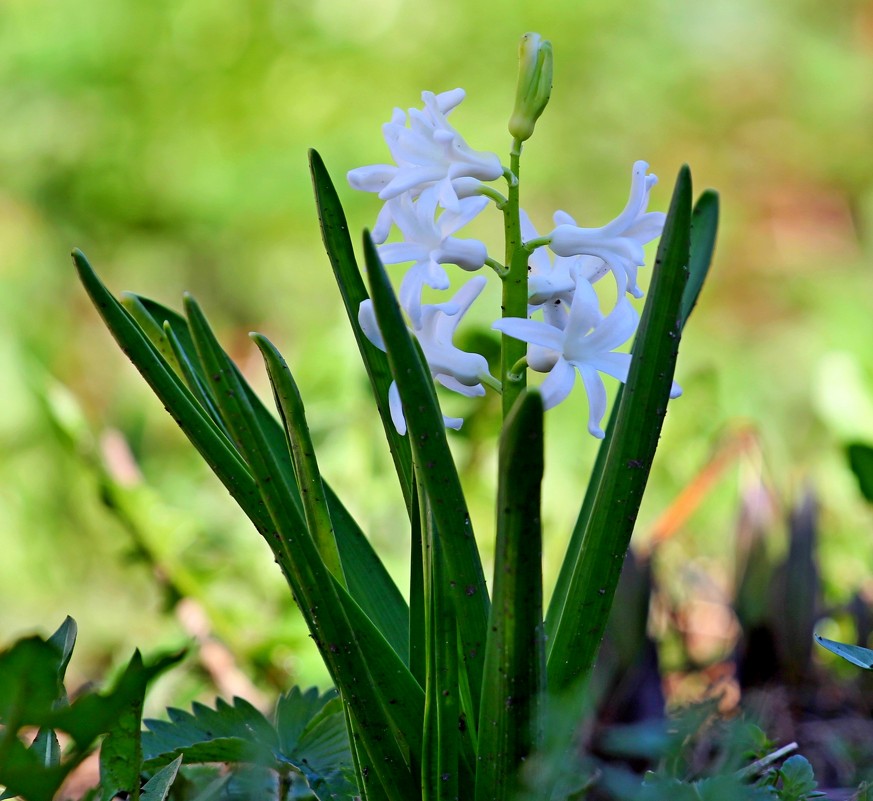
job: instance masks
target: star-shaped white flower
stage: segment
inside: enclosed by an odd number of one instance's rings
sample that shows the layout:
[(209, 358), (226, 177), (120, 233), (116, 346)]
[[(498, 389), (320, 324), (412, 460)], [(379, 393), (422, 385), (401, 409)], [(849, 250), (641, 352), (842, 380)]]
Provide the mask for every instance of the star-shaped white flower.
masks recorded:
[[(487, 361), (479, 354), (462, 351), (453, 344), (454, 334), (461, 319), (481, 292), (487, 281), (484, 276), (475, 276), (457, 291), (451, 300), (438, 304), (428, 304), (421, 307), (421, 325), (413, 327), (412, 332), (418, 340), (433, 378), (448, 389), (468, 397), (482, 396), (486, 393), (482, 381), (493, 385), (498, 382), (490, 375)], [(377, 347), (385, 351), (384, 340), (378, 328), (371, 299), (362, 302), (359, 308), (358, 320), (365, 335)], [(402, 435), (406, 433), (407, 427), (396, 382), (391, 383), (388, 394), (390, 414), (396, 429)], [(444, 423), (448, 428), (459, 429), (464, 420), (443, 415)]]
[[(496, 180), (504, 173), (498, 157), (494, 153), (473, 151), (448, 121), (447, 116), (466, 97), (463, 89), (455, 89), (439, 94), (425, 91), (421, 94), (425, 109), (408, 109), (408, 115), (400, 109), (394, 109), (391, 121), (383, 125), (383, 133), (396, 165), (378, 164), (351, 170), (346, 177), (353, 188), (377, 193), (385, 201), (405, 193), (415, 197), (428, 187), (436, 186), (440, 206), (451, 211), (457, 211), (459, 200), (471, 194), (482, 181)], [(384, 241), (390, 227), (389, 213), (383, 208), (373, 232), (374, 242)]]
[(607, 269), (614, 272), (620, 295), (628, 291), (637, 298), (643, 295), (636, 282), (637, 269), (645, 263), (643, 245), (653, 240), (661, 234), (666, 216), (663, 212), (646, 212), (651, 189), (657, 182), (657, 176), (645, 174), (649, 165), (644, 161), (638, 161), (633, 166), (631, 191), (626, 207), (616, 219), (602, 228), (581, 228), (576, 225), (569, 216), (551, 232), (550, 248), (556, 255), (563, 256), (585, 255), (602, 260), (602, 266), (593, 261), (587, 264), (592, 274), (588, 276), (590, 282), (598, 279)]
[(576, 286), (566, 327), (562, 329), (548, 323), (529, 319), (505, 318), (494, 323), (492, 327), (510, 336), (528, 343), (528, 363), (533, 370), (549, 373), (540, 388), (545, 409), (552, 408), (568, 396), (574, 385), (576, 373), (580, 375), (588, 397), (589, 405), (588, 431), (595, 437), (602, 438), (604, 433), (600, 426), (607, 404), (606, 390), (600, 372), (612, 376), (622, 382), (626, 381), (631, 358), (630, 354), (613, 352), (632, 336), (637, 327), (638, 315), (626, 297), (622, 296), (610, 314), (604, 317), (600, 311), (597, 295), (588, 281), (579, 279)]
[(469, 223), (489, 203), (486, 197), (472, 197), (459, 201), (457, 212), (444, 210), (437, 217), (438, 201), (436, 186), (423, 191), (416, 202), (407, 193), (387, 202), (393, 217), (405, 241), (380, 245), (377, 252), (384, 264), (414, 262), (402, 280), (399, 292), (399, 301), (417, 330), (421, 323), (421, 294), (425, 285), (438, 290), (449, 289), (449, 279), (442, 265), (447, 263), (456, 265), (467, 271), (475, 271), (483, 266), (487, 258), (486, 246), (480, 240), (455, 238), (452, 234)]

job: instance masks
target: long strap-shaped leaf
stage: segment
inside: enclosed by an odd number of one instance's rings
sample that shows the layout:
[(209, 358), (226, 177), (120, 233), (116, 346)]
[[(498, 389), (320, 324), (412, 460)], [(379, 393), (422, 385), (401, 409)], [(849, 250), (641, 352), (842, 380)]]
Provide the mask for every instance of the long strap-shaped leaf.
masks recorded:
[[(327, 667), (350, 709), (357, 730), (369, 758), (368, 769), (375, 775), (388, 797), (399, 801), (416, 797), (418, 788), (409, 768), (405, 732), (396, 728), (387, 711), (387, 699), (382, 699), (367, 653), (361, 647), (357, 632), (348, 617), (336, 582), (324, 563), (291, 498), (290, 493), (232, 364), (214, 337), (202, 312), (190, 296), (186, 296), (185, 303), (191, 334), (201, 360), (217, 391), (215, 395), (235, 442), (249, 465), (274, 526), (273, 535), (284, 553), (283, 566), (298, 603)], [(393, 706), (405, 707), (409, 699), (399, 698)]]
[(490, 605), (480, 558), (466, 502), (446, 438), (442, 415), (437, 401), (432, 378), (418, 346), (407, 328), (387, 275), (369, 235), (364, 236), (364, 250), (376, 318), (387, 348), (388, 357), (405, 413), (416, 476), (421, 481), (430, 503), (445, 564), (444, 583), (433, 591), (447, 593), (456, 614), (473, 708), (468, 710), (468, 719), (475, 727), (481, 695), (483, 659), (489, 609)]
[(410, 520), (414, 519), (413, 500), (415, 493), (409, 442), (396, 431), (390, 416), (388, 405), (388, 388), (393, 380), (386, 355), (368, 341), (358, 323), (358, 313), (361, 302), (368, 297), (355, 256), (345, 215), (334, 185), (319, 154), (314, 150), (309, 150), (310, 167), (322, 237), (358, 347), (369, 377), (409, 514)]
[[(282, 536), (278, 536), (251, 473), (232, 445), (194, 399), (190, 392), (147, 339), (140, 328), (100, 281), (80, 251), (75, 251), (73, 257), (82, 283), (114, 337), (192, 442), (254, 523), (272, 549), (287, 576), (290, 568)], [(394, 728), (406, 732), (412, 758), (420, 759), (421, 737), (416, 738), (423, 712), (423, 692), (398, 657), (357, 604), (338, 585), (334, 587), (340, 597), (363, 650), (370, 656), (360, 664), (367, 663), (384, 676), (380, 687), (387, 698), (398, 702), (389, 706), (395, 720)], [(365, 731), (370, 723), (365, 721), (358, 727)], [(304, 530), (301, 520), (298, 531)]]
[(253, 334), (252, 338), (261, 351), (270, 379), (277, 408), (280, 412), (294, 463), (298, 490), (300, 494), (307, 527), (325, 564), (337, 580), (345, 586), (346, 582), (329, 510), (325, 497), (324, 487), (318, 466), (299, 390), (283, 357), (267, 338), (259, 334)]
[(444, 592), (434, 591), (444, 580), (441, 574), (444, 569), (440, 552), (440, 545), (426, 493), (422, 492), (422, 524), (426, 540), (425, 559), (427, 575), (424, 594), (429, 603), (426, 618), (427, 637), (425, 705), (421, 775), (423, 801), (454, 801), (459, 798), (459, 787), (468, 790), (463, 797), (469, 797), (470, 776), (465, 777), (464, 783), (459, 781), (459, 712), (457, 631), (454, 611), (449, 605), (449, 600)]
[(540, 513), (541, 482), (544, 468), (543, 405), (540, 393), (529, 391), (520, 396), (505, 423), (500, 446), (500, 469), (497, 502), (497, 533), (492, 604), (485, 658), (485, 681), (481, 704), (475, 801), (508, 801), (515, 796), (519, 768), (541, 740), (540, 706), (545, 688), (545, 643), (543, 621), (542, 544)]
[[(409, 610), (399, 590), (365, 535), (329, 485), (324, 483), (324, 491), (349, 591), (404, 661), (407, 661), (409, 630)], [(185, 318), (174, 311), (148, 298), (126, 293), (122, 304), (133, 313), (138, 322), (142, 318), (148, 327), (146, 331), (155, 331), (155, 326), (148, 326), (148, 320), (163, 321), (165, 335), (169, 340), (188, 386), (222, 431), (227, 430), (211, 393), (206, 373), (199, 361)], [(302, 514), (303, 510), (285, 443), (285, 435), (280, 424), (266, 408), (241, 375), (237, 373), (287, 483), (291, 487), (292, 499)], [(160, 349), (161, 342), (152, 342)]]
[[(554, 636), (554, 629), (563, 612), (572, 575), (578, 560), (584, 533), (587, 528), (593, 504), (598, 492), (606, 461), (615, 432), (615, 426), (625, 387), (619, 386), (605, 433), (605, 437), (600, 446), (591, 477), (552, 596), (546, 620), (549, 639)], [(718, 194), (708, 189), (699, 197), (692, 214), (689, 277), (683, 293), (681, 308), (681, 325), (683, 329), (696, 303), (710, 267), (714, 251), (718, 221)]]
[(711, 265), (715, 247), (719, 217), (719, 198), (717, 193), (712, 190), (705, 190), (696, 202), (692, 213), (690, 245), (689, 277), (683, 296), (681, 306), (681, 323), (683, 330), (695, 306)]
[(548, 649), (548, 681), (550, 689), (560, 693), (589, 674), (607, 622), (609, 610), (659, 438), (669, 396), (681, 332), (680, 307), (688, 277), (691, 216), (691, 175), (685, 166), (679, 174), (658, 251), (652, 282), (634, 348), (634, 356), (618, 409), (614, 431), (576, 560), (570, 570), (571, 578), (558, 620), (550, 620), (552, 634)]
[(169, 367), (139, 327), (116, 299), (101, 282), (81, 251), (75, 249), (72, 254), (81, 282), (104, 321), (121, 348), (134, 364), (184, 432), (261, 533), (265, 535), (272, 525), (262, 506), (259, 493), (248, 469), (233, 445), (203, 410), (187, 388)]

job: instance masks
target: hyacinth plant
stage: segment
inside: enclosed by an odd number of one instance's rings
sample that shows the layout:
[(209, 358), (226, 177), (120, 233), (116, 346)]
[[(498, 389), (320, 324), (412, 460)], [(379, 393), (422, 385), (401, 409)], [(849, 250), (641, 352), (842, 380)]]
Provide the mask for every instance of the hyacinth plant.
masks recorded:
[[(711, 262), (718, 214), (716, 195), (706, 191), (693, 208), (690, 172), (680, 170), (668, 214), (646, 210), (656, 179), (641, 160), (633, 165), (629, 201), (615, 220), (601, 227), (580, 227), (568, 213), (556, 212), (552, 231), (540, 236), (520, 205), (521, 152), (549, 98), (552, 82), (552, 46), (534, 33), (522, 38), (517, 96), (509, 127), (512, 143), (508, 166), (494, 154), (473, 150), (447, 120), (465, 92), (423, 93), (423, 109), (396, 110), (383, 130), (394, 163), (357, 168), (347, 175), (353, 188), (376, 193), (383, 203), (372, 231), (363, 235), (361, 271), (338, 194), (320, 157), (311, 151), (311, 170), (322, 236), (376, 401), (406, 506), (412, 558), (408, 594), (401, 593), (364, 533), (320, 474), (297, 385), (280, 353), (262, 334), (252, 335), (269, 371), (278, 418), (267, 410), (222, 348), (193, 297), (185, 296), (183, 315), (142, 296), (126, 293), (119, 301), (106, 289), (79, 250), (73, 255), (82, 283), (117, 341), (270, 546), (342, 699), (360, 796), (367, 800), (557, 798), (559, 787), (539, 773), (532, 790), (524, 765), (545, 738), (569, 746), (648, 477), (669, 399), (679, 393), (673, 377), (680, 338)], [(541, 559), (540, 491), (544, 465), (543, 414), (573, 392), (577, 373), (588, 398), (588, 431), (600, 440), (596, 462), (548, 609), (544, 610)], [(499, 451), (494, 578), (490, 590), (446, 433), (463, 421), (442, 415), (435, 384), (468, 397), (500, 392), (503, 420)], [(499, 365), (457, 347), (452, 337), (489, 279), (503, 283)], [(472, 219), (492, 206), (504, 216), (505, 247), (496, 255), (483, 242), (457, 235)], [(636, 275), (644, 263), (643, 245), (661, 236), (641, 319), (629, 297), (643, 297)], [(617, 303), (604, 312), (598, 290), (607, 275), (617, 287)], [(607, 397), (602, 374), (622, 382), (606, 425)], [(384, 264), (408, 265), (396, 295)], [(431, 300), (465, 272), (476, 273), (447, 299)], [(545, 375), (536, 389), (527, 387), (528, 371)], [(630, 355), (618, 349), (635, 335)]]

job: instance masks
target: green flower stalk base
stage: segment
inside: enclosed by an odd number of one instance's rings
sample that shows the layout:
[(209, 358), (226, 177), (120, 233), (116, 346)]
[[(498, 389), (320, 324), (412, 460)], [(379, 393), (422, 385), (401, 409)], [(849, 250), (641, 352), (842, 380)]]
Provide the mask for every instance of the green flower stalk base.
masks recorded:
[[(551, 697), (580, 699), (595, 660), (670, 398), (679, 392), (673, 378), (680, 338), (709, 268), (717, 227), (718, 198), (708, 191), (693, 206), (690, 171), (680, 170), (668, 215), (645, 210), (655, 178), (637, 161), (629, 205), (616, 220), (600, 229), (581, 229), (562, 211), (551, 234), (540, 238), (519, 206), (521, 149), (548, 101), (552, 74), (551, 46), (532, 34), (523, 42), (519, 92), (511, 123), (513, 142), (509, 168), (492, 154), (473, 152), (444, 119), (464, 93), (426, 94), (424, 111), (410, 111), (411, 129), (396, 116), (397, 138), (389, 141), (398, 164), (359, 168), (348, 175), (353, 186), (378, 192), (386, 204), (372, 233), (363, 236), (361, 271), (336, 190), (317, 152), (309, 157), (322, 236), (379, 411), (406, 507), (412, 557), (409, 600), (403, 597), (360, 527), (320, 473), (298, 385), (278, 349), (261, 334), (252, 334), (270, 376), (276, 413), (267, 410), (223, 349), (196, 300), (186, 296), (181, 314), (139, 295), (112, 296), (79, 250), (72, 255), (84, 287), (115, 339), (271, 548), (329, 672), (344, 710), (358, 793), (368, 801), (430, 799), (558, 798), (548, 777), (527, 788), (523, 766), (543, 745)], [(540, 489), (544, 466), (543, 416), (572, 390), (578, 373), (589, 397), (589, 430), (603, 440), (549, 609), (544, 612), (541, 561)], [(496, 508), (495, 572), (489, 594), (474, 528), (445, 432), (461, 423), (440, 410), (436, 385), (471, 396), (497, 390), (503, 399)], [(445, 264), (472, 272), (489, 267), (503, 283), (502, 354), (496, 379), (483, 357), (456, 349), (451, 335), (487, 279), (477, 274), (449, 302), (425, 304), (422, 288), (445, 289)], [(453, 235), (492, 201), (504, 217), (506, 238), (502, 262), (488, 255), (483, 244)], [(640, 319), (626, 295), (642, 296), (635, 280), (644, 242), (662, 234), (645, 307)], [(417, 136), (428, 138), (432, 161), (411, 184), (402, 150)], [(619, 287), (619, 303), (606, 316), (600, 311), (594, 283), (611, 274)], [(606, 404), (601, 373), (624, 381), (605, 430), (598, 427)], [(397, 295), (383, 264), (413, 261)], [(539, 389), (526, 388), (527, 368), (547, 374)], [(635, 329), (632, 355), (616, 350)], [(395, 226), (406, 241), (384, 243)], [(506, 196), (485, 182), (507, 180)]]

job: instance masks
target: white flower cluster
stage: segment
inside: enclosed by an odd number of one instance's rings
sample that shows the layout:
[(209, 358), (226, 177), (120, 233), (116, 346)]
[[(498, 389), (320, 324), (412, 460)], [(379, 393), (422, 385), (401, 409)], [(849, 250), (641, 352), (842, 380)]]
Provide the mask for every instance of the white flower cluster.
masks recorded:
[[(473, 151), (446, 118), (466, 96), (462, 88), (439, 94), (423, 92), (424, 109), (396, 110), (382, 130), (395, 163), (362, 167), (347, 173), (352, 188), (377, 193), (385, 202), (372, 233), (383, 263), (412, 263), (401, 282), (399, 299), (436, 381), (465, 396), (485, 395), (484, 384), (500, 388), (482, 355), (462, 351), (453, 345), (453, 335), (460, 321), (485, 286), (485, 276), (475, 275), (447, 303), (422, 304), (423, 287), (444, 291), (451, 285), (443, 264), (453, 264), (467, 271), (477, 271), (490, 261), (483, 242), (454, 235), (485, 209), (489, 201), (483, 182), (496, 180), (507, 173), (496, 154)], [(635, 332), (639, 317), (625, 295), (643, 296), (637, 284), (637, 269), (644, 264), (643, 245), (660, 236), (666, 215), (646, 211), (650, 192), (657, 180), (643, 160), (634, 163), (629, 203), (617, 218), (601, 228), (581, 228), (566, 212), (556, 211), (552, 233), (540, 238), (524, 211), (521, 215), (523, 242), (548, 241), (548, 245), (534, 248), (529, 258), (528, 319), (502, 318), (492, 327), (528, 344), (528, 366), (547, 375), (540, 388), (546, 410), (558, 404), (571, 392), (578, 371), (589, 399), (589, 433), (602, 438), (601, 422), (606, 409), (606, 392), (600, 373), (626, 381), (631, 356), (617, 351)], [(612, 272), (618, 288), (618, 302), (608, 314), (602, 314), (593, 283)], [(371, 343), (385, 350), (370, 300), (361, 303), (358, 321)], [(395, 384), (388, 393), (392, 419), (401, 435), (407, 428)], [(402, 234), (402, 242), (385, 243), (393, 226)], [(459, 429), (462, 419), (445, 417), (446, 426)], [(681, 391), (674, 385), (673, 398)]]

